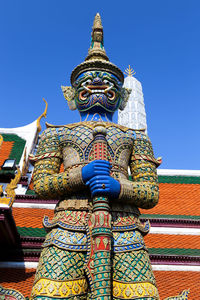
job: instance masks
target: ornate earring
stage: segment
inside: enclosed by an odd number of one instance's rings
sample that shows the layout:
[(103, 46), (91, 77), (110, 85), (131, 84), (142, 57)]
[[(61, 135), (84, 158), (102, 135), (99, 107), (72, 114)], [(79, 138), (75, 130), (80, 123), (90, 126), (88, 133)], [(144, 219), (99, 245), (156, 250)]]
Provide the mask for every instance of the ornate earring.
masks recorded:
[(131, 93), (132, 89), (126, 88), (122, 88), (121, 91), (121, 99), (122, 99), (120, 103), (119, 108), (120, 110), (124, 110), (125, 107), (128, 101), (129, 97), (129, 96)]
[(70, 86), (61, 86), (63, 93), (64, 96), (67, 101), (68, 105), (70, 110), (76, 110), (77, 106), (76, 108), (75, 98), (75, 94), (76, 92), (75, 88), (74, 88)]

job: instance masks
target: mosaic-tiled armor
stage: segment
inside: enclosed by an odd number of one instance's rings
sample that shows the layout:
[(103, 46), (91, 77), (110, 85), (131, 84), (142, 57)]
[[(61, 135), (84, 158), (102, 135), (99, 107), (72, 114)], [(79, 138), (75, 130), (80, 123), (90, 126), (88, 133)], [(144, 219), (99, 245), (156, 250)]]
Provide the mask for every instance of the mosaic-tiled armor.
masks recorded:
[[(36, 274), (32, 294), (32, 299), (112, 299), (159, 299), (154, 276), (151, 267), (148, 253), (142, 237), (149, 232), (149, 223), (141, 224), (139, 217), (139, 207), (148, 209), (153, 207), (157, 204), (159, 195), (156, 169), (158, 162), (154, 157), (150, 140), (143, 131), (133, 130), (110, 122), (109, 117), (119, 106), (123, 106), (121, 99), (125, 99), (125, 91), (118, 86), (117, 80), (121, 80), (122, 72), (109, 62), (104, 62), (105, 57), (96, 61), (92, 59), (78, 66), (72, 74), (73, 89), (69, 90), (71, 97), (86, 121), (64, 126), (50, 126), (42, 133), (37, 153), (34, 159), (35, 163), (34, 176), (34, 189), (39, 196), (44, 199), (60, 198), (56, 206), (53, 219), (44, 218), (44, 226), (48, 232), (44, 244)], [(94, 199), (92, 192), (93, 183), (84, 181), (83, 169), (95, 160), (94, 131), (97, 125), (104, 126), (107, 152), (103, 159), (110, 162), (111, 168), (109, 176), (113, 183), (117, 183), (120, 188), (117, 195), (110, 186), (108, 194), (109, 208), (107, 212), (102, 208), (96, 214), (96, 226), (105, 229), (105, 236), (111, 229), (110, 240), (103, 238), (94, 240)], [(108, 289), (105, 282), (111, 272), (110, 296), (103, 293)], [(110, 243), (110, 251), (100, 251)], [(64, 166), (64, 172), (59, 172), (62, 162)], [(98, 149), (100, 157), (103, 150), (100, 145)], [(95, 112), (89, 108), (97, 107)], [(88, 98), (88, 102), (84, 101), (83, 97)], [(131, 181), (128, 171), (130, 167)], [(98, 121), (94, 120), (98, 114)], [(105, 199), (106, 192), (101, 199)], [(110, 226), (105, 227), (110, 221)], [(95, 47), (95, 41), (91, 47)], [(111, 265), (108, 267), (108, 259)], [(98, 32), (100, 27), (96, 26)]]

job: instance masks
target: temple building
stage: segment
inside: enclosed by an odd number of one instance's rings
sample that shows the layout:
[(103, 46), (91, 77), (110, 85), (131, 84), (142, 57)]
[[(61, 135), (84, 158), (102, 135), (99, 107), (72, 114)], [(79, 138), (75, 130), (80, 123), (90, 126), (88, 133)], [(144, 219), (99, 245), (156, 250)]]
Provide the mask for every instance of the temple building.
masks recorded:
[(126, 76), (124, 82), (124, 87), (125, 87), (132, 90), (131, 91), (128, 102), (126, 106), (123, 111), (119, 110), (118, 113), (118, 124), (134, 129), (145, 129), (145, 132), (147, 132), (147, 125), (146, 116), (142, 86), (140, 82), (133, 76), (135, 73), (133, 69), (132, 69), (129, 64), (129, 68), (127, 68), (125, 72)]

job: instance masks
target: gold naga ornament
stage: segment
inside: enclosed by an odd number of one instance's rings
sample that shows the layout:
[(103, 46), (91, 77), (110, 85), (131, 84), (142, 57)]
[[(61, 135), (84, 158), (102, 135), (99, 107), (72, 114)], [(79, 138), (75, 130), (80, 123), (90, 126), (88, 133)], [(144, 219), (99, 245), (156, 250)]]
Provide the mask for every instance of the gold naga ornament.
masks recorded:
[[(17, 184), (19, 183), (21, 176), (21, 172), (19, 168), (17, 168), (17, 171), (15, 175), (14, 179), (12, 179), (10, 183), (7, 185), (5, 190), (6, 196), (1, 198), (0, 199), (0, 204), (5, 204), (11, 207), (14, 201), (16, 195), (15, 190), (17, 188)], [(0, 186), (0, 195), (4, 194), (3, 193), (3, 188), (4, 187)]]

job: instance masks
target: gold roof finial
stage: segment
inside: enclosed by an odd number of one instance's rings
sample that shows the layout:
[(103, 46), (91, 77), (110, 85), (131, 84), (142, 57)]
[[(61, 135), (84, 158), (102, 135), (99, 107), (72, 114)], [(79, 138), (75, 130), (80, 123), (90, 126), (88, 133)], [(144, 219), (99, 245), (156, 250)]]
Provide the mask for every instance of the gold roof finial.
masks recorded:
[(42, 128), (41, 127), (40, 122), (43, 116), (44, 117), (46, 118), (48, 105), (47, 101), (43, 98), (43, 100), (45, 103), (46, 104), (44, 112), (38, 117), (37, 122), (37, 132), (39, 133), (40, 132)]
[(130, 64), (129, 67), (125, 70), (124, 74), (131, 77), (136, 74), (136, 73), (133, 68), (130, 67)]

